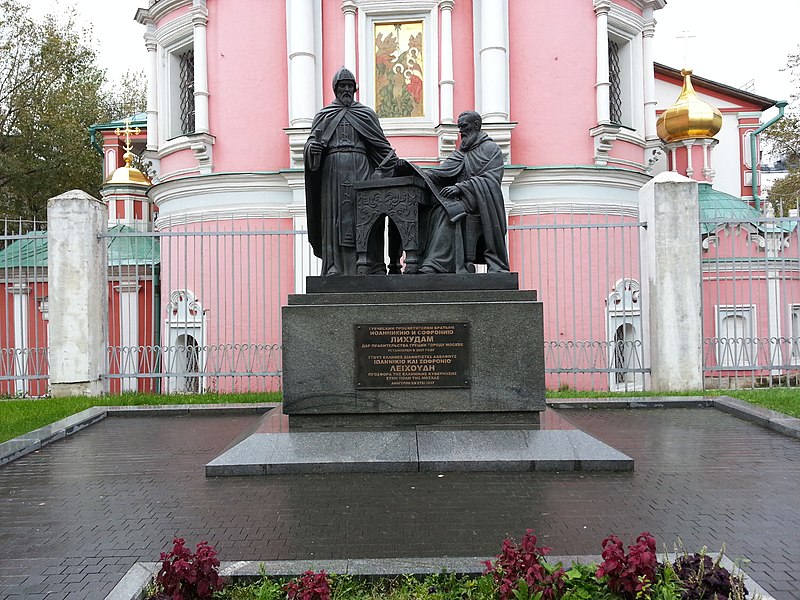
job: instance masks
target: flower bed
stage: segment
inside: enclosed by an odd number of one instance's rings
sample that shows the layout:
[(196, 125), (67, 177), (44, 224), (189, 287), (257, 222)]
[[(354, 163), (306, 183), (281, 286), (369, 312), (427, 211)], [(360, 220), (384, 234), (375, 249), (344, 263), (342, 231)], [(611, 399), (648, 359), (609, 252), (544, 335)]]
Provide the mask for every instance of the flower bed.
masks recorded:
[(537, 546), (536, 536), (529, 529), (519, 543), (511, 539), (505, 539), (495, 560), (486, 560), (484, 574), (476, 576), (443, 573), (418, 577), (411, 575), (374, 579), (309, 570), (294, 578), (270, 577), (263, 572), (256, 580), (227, 582), (219, 574), (219, 563), (214, 548), (202, 541), (193, 553), (186, 547), (183, 539), (176, 539), (172, 550), (161, 555), (160, 569), (146, 599), (192, 600), (208, 598), (238, 600), (406, 600), (700, 600), (741, 600), (760, 597), (749, 595), (742, 572), (722, 566), (722, 553), (715, 559), (703, 552), (694, 554), (682, 553), (671, 559), (658, 557), (655, 538), (643, 532), (627, 550), (620, 539), (612, 535), (602, 541), (602, 560), (598, 564), (573, 562), (569, 565), (545, 560), (551, 549)]

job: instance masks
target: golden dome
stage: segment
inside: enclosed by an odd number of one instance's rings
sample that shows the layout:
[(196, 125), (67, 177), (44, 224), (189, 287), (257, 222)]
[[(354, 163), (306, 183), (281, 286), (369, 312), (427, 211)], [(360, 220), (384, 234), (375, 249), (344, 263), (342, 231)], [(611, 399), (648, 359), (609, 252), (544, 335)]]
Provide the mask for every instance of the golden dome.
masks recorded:
[(680, 72), (684, 78), (683, 86), (680, 96), (674, 104), (658, 117), (657, 124), (657, 134), (665, 142), (671, 142), (688, 139), (713, 138), (720, 130), (722, 123), (722, 115), (718, 109), (699, 98), (693, 88), (691, 81), (692, 70), (685, 69)]
[(133, 154), (128, 150), (123, 156), (126, 162), (125, 166), (117, 168), (106, 181), (105, 184), (129, 184), (151, 186), (152, 184), (148, 178), (139, 170), (131, 166), (133, 158)]

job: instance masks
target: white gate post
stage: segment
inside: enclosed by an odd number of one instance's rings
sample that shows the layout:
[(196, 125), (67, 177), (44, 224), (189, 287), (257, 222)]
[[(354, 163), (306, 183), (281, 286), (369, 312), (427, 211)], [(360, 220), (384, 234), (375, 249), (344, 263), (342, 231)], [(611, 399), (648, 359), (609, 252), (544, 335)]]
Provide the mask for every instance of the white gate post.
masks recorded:
[(640, 243), (643, 300), (642, 313), (646, 364), (650, 364), (650, 379), (648, 388), (657, 391), (699, 390), (703, 388), (702, 365), (702, 298), (698, 187), (696, 182), (673, 172), (664, 172), (649, 182), (640, 190), (640, 218), (647, 224)]
[(105, 368), (108, 342), (107, 240), (99, 235), (107, 231), (108, 211), (107, 204), (80, 190), (74, 190), (50, 199), (48, 203), (48, 218), (49, 342), (50, 384), (52, 396), (86, 395), (97, 396), (108, 392), (108, 381), (100, 378)]

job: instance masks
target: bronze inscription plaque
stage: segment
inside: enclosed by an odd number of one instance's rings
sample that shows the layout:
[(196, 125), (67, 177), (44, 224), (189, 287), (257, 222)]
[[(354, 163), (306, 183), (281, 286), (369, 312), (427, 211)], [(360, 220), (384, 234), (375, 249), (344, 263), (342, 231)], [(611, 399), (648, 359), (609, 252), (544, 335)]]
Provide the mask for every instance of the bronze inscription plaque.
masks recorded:
[(360, 389), (415, 388), (423, 387), (434, 388), (470, 388), (469, 365), (469, 323), (426, 323), (422, 324), (364, 324), (355, 326), (356, 387)]

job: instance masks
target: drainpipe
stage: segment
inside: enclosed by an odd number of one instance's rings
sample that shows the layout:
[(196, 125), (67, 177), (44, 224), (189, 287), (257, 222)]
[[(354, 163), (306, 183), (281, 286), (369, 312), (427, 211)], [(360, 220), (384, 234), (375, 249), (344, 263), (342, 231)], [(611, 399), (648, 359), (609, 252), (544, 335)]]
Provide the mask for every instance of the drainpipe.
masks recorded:
[(758, 190), (757, 167), (760, 161), (756, 158), (756, 146), (757, 136), (776, 122), (783, 118), (785, 108), (789, 102), (783, 100), (776, 102), (775, 106), (779, 109), (779, 114), (769, 121), (750, 133), (751, 163), (751, 175), (752, 193), (755, 209), (760, 211), (760, 198), (758, 194)]

